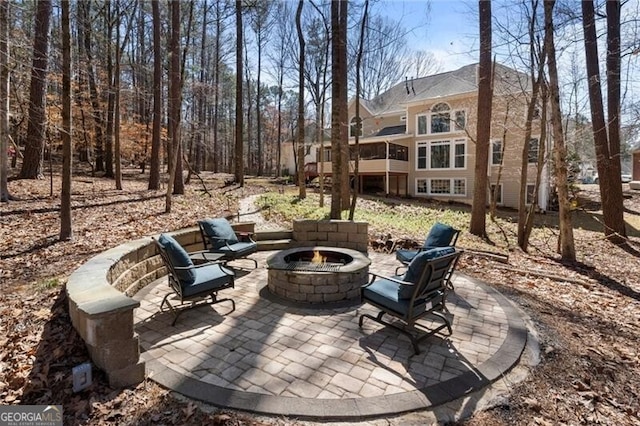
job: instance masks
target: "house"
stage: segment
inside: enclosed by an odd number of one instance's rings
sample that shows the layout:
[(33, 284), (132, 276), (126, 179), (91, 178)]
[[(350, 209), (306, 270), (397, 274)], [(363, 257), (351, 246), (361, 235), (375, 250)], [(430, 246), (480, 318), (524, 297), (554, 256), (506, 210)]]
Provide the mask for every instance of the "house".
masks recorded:
[[(360, 101), (360, 117), (355, 117), (355, 99), (349, 103), (350, 136), (349, 142), (353, 147), (356, 132), (359, 133), (360, 157), (359, 168), (360, 192), (399, 196), (422, 197), (471, 204), (474, 190), (475, 145), (478, 86), (478, 65), (474, 64), (452, 71), (401, 82), (373, 99)], [(498, 185), (497, 201), (500, 206), (517, 207), (519, 198), (522, 155), (527, 107), (528, 77), (508, 67), (496, 63), (488, 174), (492, 187)], [(536, 109), (528, 155), (527, 187), (528, 203), (531, 203), (536, 177), (540, 132), (539, 110)], [(547, 208), (550, 190), (548, 166), (543, 165), (536, 203), (543, 210)], [(331, 174), (331, 148), (325, 145), (323, 169), (327, 175)]]

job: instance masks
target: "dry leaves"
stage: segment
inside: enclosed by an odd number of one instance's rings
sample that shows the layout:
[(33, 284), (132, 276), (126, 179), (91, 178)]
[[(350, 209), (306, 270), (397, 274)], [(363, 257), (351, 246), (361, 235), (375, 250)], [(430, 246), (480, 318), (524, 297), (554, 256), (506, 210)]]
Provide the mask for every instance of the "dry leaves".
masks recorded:
[[(197, 219), (220, 215), (227, 209), (234, 209), (237, 198), (264, 191), (263, 187), (223, 188), (224, 177), (210, 176), (206, 180), (214, 198), (202, 194), (195, 183), (187, 188), (187, 195), (174, 198), (172, 214), (164, 214), (164, 191), (146, 191), (146, 182), (133, 174), (126, 178), (124, 191), (115, 191), (113, 181), (87, 177), (75, 186), (73, 199), (74, 241), (58, 242), (58, 198), (48, 198), (49, 181), (14, 181), (9, 184), (10, 192), (23, 200), (0, 205), (0, 404), (64, 404), (65, 424), (119, 425), (124, 424), (183, 424), (246, 425), (291, 424), (281, 419), (265, 420), (229, 412), (207, 412), (195, 403), (178, 400), (150, 381), (131, 389), (117, 390), (109, 388), (99, 371), (94, 371), (94, 384), (78, 395), (71, 392), (70, 368), (89, 359), (84, 345), (70, 325), (63, 285), (68, 274), (93, 255), (131, 239), (195, 225)], [(640, 357), (637, 343), (640, 339), (640, 259), (636, 253), (607, 243), (599, 231), (587, 223), (576, 226), (575, 236), (580, 263), (564, 265), (555, 254), (555, 236), (553, 228), (542, 228), (535, 234), (530, 255), (502, 246), (508, 257), (508, 265), (482, 255), (465, 255), (460, 264), (462, 270), (494, 285), (527, 312), (536, 324), (541, 340), (541, 363), (524, 382), (514, 387), (508, 403), (489, 411), (477, 414), (463, 423), (471, 425), (547, 425), (572, 424), (640, 425)], [(640, 192), (625, 200), (627, 211), (640, 212)], [(495, 247), (469, 237), (464, 240), (478, 250), (495, 251)], [(640, 251), (640, 240), (637, 233), (631, 240), (631, 248)], [(54, 177), (54, 191), (59, 193), (60, 181)]]

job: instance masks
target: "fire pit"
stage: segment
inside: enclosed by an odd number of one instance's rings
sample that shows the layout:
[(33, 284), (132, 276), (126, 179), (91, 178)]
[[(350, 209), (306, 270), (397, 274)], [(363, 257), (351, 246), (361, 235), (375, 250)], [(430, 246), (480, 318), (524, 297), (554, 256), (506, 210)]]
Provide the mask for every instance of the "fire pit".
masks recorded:
[(267, 260), (268, 272), (268, 290), (279, 297), (296, 302), (311, 304), (324, 304), (333, 302), (354, 301), (359, 301), (360, 289), (368, 280), (368, 268), (371, 262), (363, 253), (349, 249), (333, 247), (300, 247), (281, 251), (273, 255)]

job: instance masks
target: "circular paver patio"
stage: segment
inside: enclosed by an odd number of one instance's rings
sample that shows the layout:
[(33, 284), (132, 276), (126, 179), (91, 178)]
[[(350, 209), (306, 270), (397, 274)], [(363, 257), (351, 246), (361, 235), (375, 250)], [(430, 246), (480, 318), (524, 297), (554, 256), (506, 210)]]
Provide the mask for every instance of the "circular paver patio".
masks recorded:
[[(330, 420), (350, 420), (380, 417), (427, 409), (455, 400), (487, 386), (518, 363), (527, 341), (527, 329), (521, 315), (505, 297), (485, 284), (460, 274), (454, 277), (455, 292), (449, 295), (447, 306), (452, 320), (453, 336), (446, 338), (434, 335), (422, 342), (420, 355), (414, 355), (407, 337), (366, 319), (362, 330), (357, 325), (361, 313), (378, 313), (369, 304), (321, 309), (296, 306), (265, 296), (266, 275), (265, 260), (273, 252), (258, 252), (251, 257), (258, 260), (259, 268), (239, 276), (234, 289), (226, 290), (220, 296), (235, 299), (236, 311), (229, 313), (229, 303), (206, 306), (184, 312), (172, 328), (172, 314), (159, 312), (160, 302), (168, 290), (166, 277), (149, 285), (134, 297), (142, 304), (136, 311), (136, 327), (149, 377), (160, 384), (186, 396), (218, 406), (258, 413)], [(392, 255), (370, 253), (371, 271), (391, 276), (398, 263)]]

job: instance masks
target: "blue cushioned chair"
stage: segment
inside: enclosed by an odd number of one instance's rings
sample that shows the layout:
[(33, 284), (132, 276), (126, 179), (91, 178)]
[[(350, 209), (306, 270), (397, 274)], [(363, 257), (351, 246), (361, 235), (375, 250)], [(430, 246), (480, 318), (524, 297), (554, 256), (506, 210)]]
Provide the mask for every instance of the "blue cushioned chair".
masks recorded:
[[(222, 254), (227, 261), (244, 258), (257, 251), (257, 243), (252, 239), (251, 234), (237, 232), (232, 228), (230, 223), (224, 218), (218, 218), (214, 219), (206, 219), (198, 222), (205, 249), (212, 253)], [(257, 261), (248, 257), (254, 263), (254, 267), (257, 268)]]
[(400, 250), (396, 251), (396, 259), (400, 261), (402, 265), (396, 268), (396, 276), (400, 269), (408, 266), (412, 259), (420, 252), (438, 247), (455, 246), (459, 235), (460, 231), (448, 225), (436, 222), (429, 232), (423, 244), (423, 246), (416, 250)]
[[(158, 239), (153, 239), (168, 270), (168, 281), (173, 293), (168, 293), (164, 298), (159, 309), (164, 310), (165, 304), (174, 315), (173, 325), (175, 325), (179, 315), (185, 310), (206, 304), (210, 305), (226, 301), (230, 301), (232, 305), (232, 313), (235, 309), (235, 302), (229, 298), (217, 299), (217, 292), (224, 289), (234, 287), (234, 272), (220, 263), (210, 262), (194, 265), (189, 255), (184, 249), (171, 235), (161, 234)], [(175, 294), (180, 299), (180, 305), (174, 307), (169, 301), (169, 297)]]
[[(429, 251), (421, 252), (411, 261), (405, 274), (401, 276), (385, 277), (373, 273), (370, 282), (362, 288), (362, 300), (380, 309), (377, 316), (362, 314), (359, 319), (359, 326), (362, 327), (364, 318), (366, 317), (386, 326), (392, 327), (398, 331), (408, 336), (413, 346), (416, 355), (420, 353), (419, 342), (430, 336), (447, 328), (448, 335), (452, 334), (450, 321), (443, 313), (446, 309), (445, 305), (448, 285), (461, 252), (452, 247), (448, 247), (448, 253), (442, 252), (440, 256), (435, 257)], [(430, 314), (444, 323), (434, 328), (428, 328), (417, 321)], [(401, 320), (400, 326), (397, 322), (389, 322), (383, 319), (385, 313)]]

